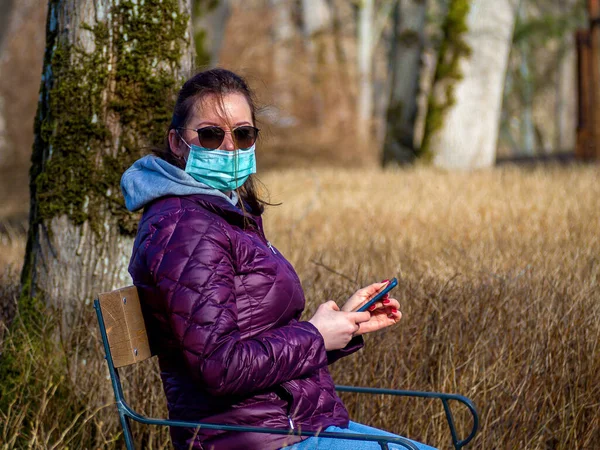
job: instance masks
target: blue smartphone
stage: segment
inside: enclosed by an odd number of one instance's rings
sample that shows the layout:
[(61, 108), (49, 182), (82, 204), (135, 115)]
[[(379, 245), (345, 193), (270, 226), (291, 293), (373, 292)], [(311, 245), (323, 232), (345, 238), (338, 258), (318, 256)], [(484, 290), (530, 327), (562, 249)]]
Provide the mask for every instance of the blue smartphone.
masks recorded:
[(361, 312), (365, 311), (372, 305), (383, 298), (387, 293), (397, 286), (398, 282), (396, 278), (394, 278), (389, 281), (390, 282), (377, 292), (370, 300), (355, 311), (356, 312)]

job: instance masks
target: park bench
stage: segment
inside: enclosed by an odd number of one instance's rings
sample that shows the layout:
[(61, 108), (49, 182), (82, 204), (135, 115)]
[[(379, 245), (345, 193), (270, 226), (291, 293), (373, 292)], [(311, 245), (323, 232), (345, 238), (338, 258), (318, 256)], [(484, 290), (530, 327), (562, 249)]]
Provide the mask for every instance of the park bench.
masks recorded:
[[(129, 286), (109, 292), (100, 294), (94, 303), (110, 376), (127, 449), (135, 449), (130, 426), (130, 419), (143, 424), (231, 431), (238, 432), (251, 432), (288, 435), (317, 436), (339, 439), (377, 442), (383, 450), (388, 449), (388, 444), (392, 443), (406, 449), (417, 450), (416, 446), (408, 440), (400, 437), (322, 431), (317, 432), (287, 429), (279, 429), (250, 426), (242, 426), (200, 422), (190, 422), (147, 417), (133, 410), (125, 400), (118, 368), (138, 363), (154, 356), (150, 347), (136, 286)], [(479, 420), (474, 404), (464, 396), (453, 394), (385, 389), (349, 386), (336, 386), (336, 391), (373, 394), (385, 394), (395, 396), (407, 396), (438, 399), (442, 402), (455, 450), (461, 449), (473, 439), (478, 429)], [(451, 408), (449, 404), (450, 399), (465, 404), (472, 415), (473, 423), (470, 433), (464, 440), (458, 438)]]

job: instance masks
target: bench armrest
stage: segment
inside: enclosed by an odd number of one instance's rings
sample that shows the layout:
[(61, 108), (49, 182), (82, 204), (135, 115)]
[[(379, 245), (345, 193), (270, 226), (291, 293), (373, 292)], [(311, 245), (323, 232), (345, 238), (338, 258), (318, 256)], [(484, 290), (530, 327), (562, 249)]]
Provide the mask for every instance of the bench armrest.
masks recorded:
[[(459, 450), (470, 442), (476, 434), (479, 426), (479, 419), (477, 411), (472, 401), (467, 397), (457, 394), (450, 394), (434, 392), (413, 391), (351, 386), (335, 385), (336, 390), (340, 392), (348, 392), (370, 394), (378, 394), (409, 397), (432, 398), (441, 400), (443, 405), (447, 421), (450, 429), (455, 450)], [(463, 440), (458, 439), (454, 422), (454, 418), (449, 404), (449, 400), (455, 400), (465, 405), (469, 410), (473, 418), (473, 425), (470, 434)]]

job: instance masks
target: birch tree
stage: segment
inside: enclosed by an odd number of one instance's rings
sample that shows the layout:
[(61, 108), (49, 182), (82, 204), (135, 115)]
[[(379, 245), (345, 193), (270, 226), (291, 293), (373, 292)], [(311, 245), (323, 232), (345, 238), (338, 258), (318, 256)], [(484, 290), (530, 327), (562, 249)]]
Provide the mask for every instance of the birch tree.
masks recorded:
[[(429, 148), (433, 155), (434, 164), (441, 167), (467, 169), (494, 165), (502, 103), (502, 94), (510, 47), (517, 9), (515, 0), (472, 0), (466, 21), (467, 31), (464, 39), (471, 49), (471, 55), (460, 62), (462, 77), (453, 87), (454, 100), (441, 118), (441, 127), (425, 138), (429, 140)], [(434, 95), (440, 95), (439, 89)]]
[(193, 58), (189, 4), (184, 0), (141, 1), (107, 0), (50, 0), (47, 21), (47, 40), (38, 108), (35, 124), (35, 138), (30, 175), (31, 206), (29, 234), (22, 277), (22, 291), (19, 308), (33, 302), (52, 305), (62, 311), (63, 323), (68, 318), (75, 305), (90, 300), (95, 293), (130, 283), (127, 267), (138, 217), (133, 217), (125, 210), (119, 187), (120, 176), (129, 165), (147, 151), (149, 145), (161, 143), (172, 112), (170, 101), (191, 69)]

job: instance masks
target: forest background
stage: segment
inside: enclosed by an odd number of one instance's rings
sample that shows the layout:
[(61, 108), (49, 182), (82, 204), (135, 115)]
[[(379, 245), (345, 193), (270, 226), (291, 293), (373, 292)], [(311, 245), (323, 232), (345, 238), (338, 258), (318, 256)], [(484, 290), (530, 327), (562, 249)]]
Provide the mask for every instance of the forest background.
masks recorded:
[[(295, 265), (308, 295), (308, 314), (329, 297), (339, 301), (360, 285), (398, 274), (403, 326), (369, 338), (366, 351), (332, 367), (337, 383), (465, 393), (481, 408), (482, 429), (472, 448), (593, 449), (600, 442), (599, 169), (592, 164), (518, 166), (494, 164), (524, 156), (545, 159), (571, 159), (577, 135), (577, 72), (574, 31), (589, 26), (584, 1), (511, 1), (467, 0), (400, 1), (303, 0), (192, 1), (192, 44), (198, 66), (215, 64), (243, 73), (255, 88), (261, 104), (259, 174), (277, 207), (267, 210), (266, 223), (271, 239)], [(0, 448), (120, 448), (122, 444), (89, 301), (97, 291), (119, 286), (121, 275), (103, 278), (83, 270), (64, 278), (64, 267), (43, 252), (38, 265), (22, 271), (28, 237), (31, 238), (29, 174), (34, 143), (34, 118), (45, 93), (40, 87), (47, 33), (48, 2), (34, 0), (0, 1)], [(449, 441), (439, 404), (347, 399), (353, 418), (444, 447)], [(131, 370), (127, 389), (136, 406), (152, 415), (165, 415), (165, 405), (155, 364)], [(55, 291), (72, 300), (69, 306), (48, 297), (40, 304), (28, 301), (27, 271), (39, 270)], [(68, 213), (41, 223), (56, 230), (59, 219), (66, 248), (95, 225), (91, 217), (79, 223)], [(166, 430), (135, 429), (140, 448), (169, 448)], [(105, 255), (120, 261), (113, 250), (99, 249), (86, 255)], [(127, 254), (128, 241), (115, 238)]]

